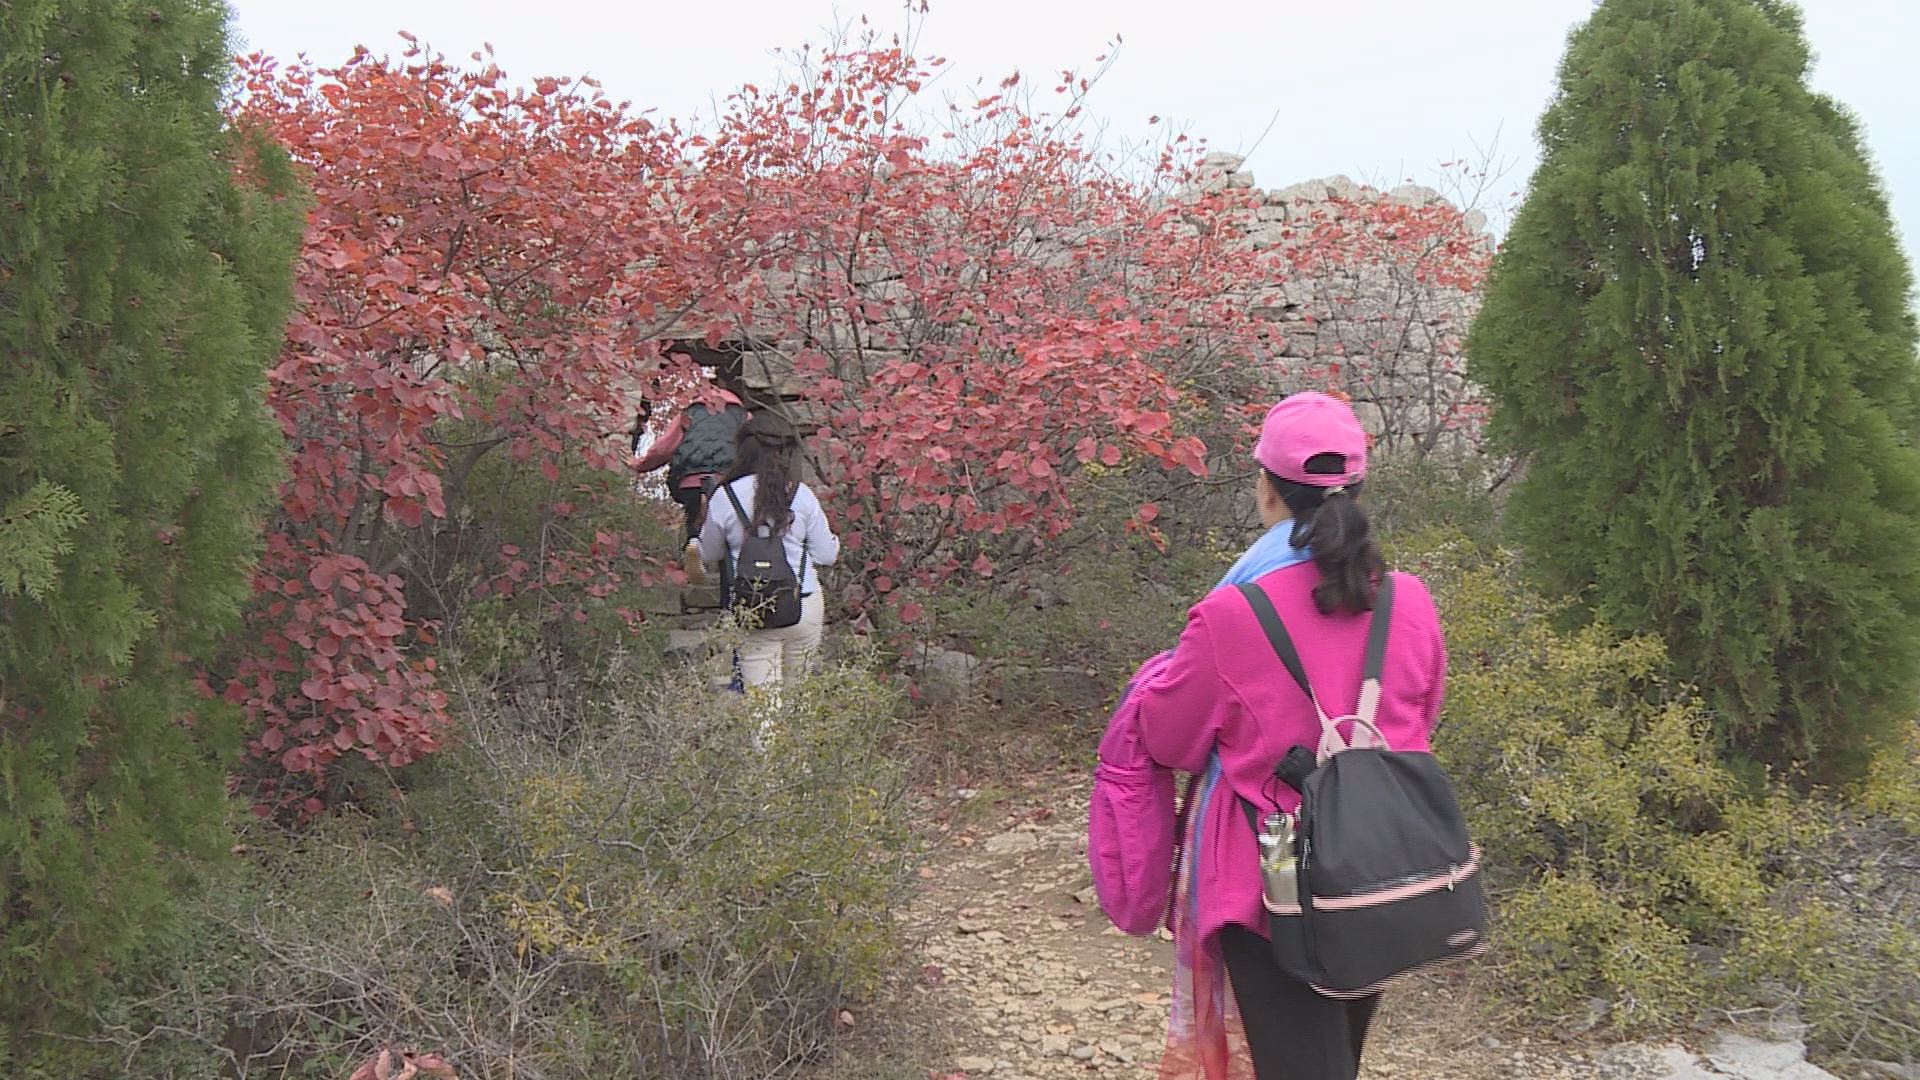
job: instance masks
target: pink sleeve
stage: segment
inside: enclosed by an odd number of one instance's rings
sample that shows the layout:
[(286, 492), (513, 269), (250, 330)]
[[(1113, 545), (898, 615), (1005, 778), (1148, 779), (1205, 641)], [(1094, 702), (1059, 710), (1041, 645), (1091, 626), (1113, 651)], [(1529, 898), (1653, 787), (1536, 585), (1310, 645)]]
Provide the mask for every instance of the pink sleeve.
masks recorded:
[(675, 418), (650, 449), (647, 454), (634, 460), (631, 466), (638, 472), (645, 473), (653, 471), (667, 464), (671, 459), (684, 437), (686, 428), (686, 422), (684, 414)]
[(1429, 736), (1436, 727), (1443, 704), (1448, 661), (1447, 653), (1440, 628), (1436, 620), (1434, 633), (1435, 643), (1435, 656), (1432, 666), (1432, 678), (1430, 691), (1423, 705), (1423, 719)]
[(1428, 689), (1421, 706), (1421, 722), (1430, 738), (1436, 726), (1443, 703), (1448, 661), (1443, 632), (1437, 609), (1430, 592), (1419, 579), (1414, 578), (1420, 585), (1429, 635), (1432, 641), (1433, 657), (1430, 662)]
[(1200, 610), (1194, 609), (1169, 662), (1138, 689), (1140, 731), (1148, 752), (1158, 764), (1192, 773), (1204, 771), (1235, 696), (1221, 679), (1210, 632)]

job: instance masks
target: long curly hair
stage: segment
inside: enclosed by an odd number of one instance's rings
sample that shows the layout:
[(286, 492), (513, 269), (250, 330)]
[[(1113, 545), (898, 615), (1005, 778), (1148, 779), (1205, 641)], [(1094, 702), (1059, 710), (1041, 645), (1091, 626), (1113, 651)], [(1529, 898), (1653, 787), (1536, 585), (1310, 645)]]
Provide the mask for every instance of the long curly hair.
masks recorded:
[(792, 523), (792, 505), (800, 480), (800, 439), (792, 424), (772, 411), (757, 411), (738, 429), (735, 464), (725, 477), (726, 484), (750, 475), (756, 479), (751, 527), (768, 526), (776, 533), (783, 533)]

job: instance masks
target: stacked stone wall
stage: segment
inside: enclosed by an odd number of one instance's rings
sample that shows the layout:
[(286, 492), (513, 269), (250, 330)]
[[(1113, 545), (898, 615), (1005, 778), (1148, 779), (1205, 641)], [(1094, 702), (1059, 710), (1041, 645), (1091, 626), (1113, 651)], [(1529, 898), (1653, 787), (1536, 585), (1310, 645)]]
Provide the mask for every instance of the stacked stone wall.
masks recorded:
[[(1474, 452), (1485, 402), (1466, 377), (1462, 342), (1480, 301), (1477, 292), (1427, 279), (1421, 244), (1352, 243), (1332, 246), (1325, 256), (1303, 257), (1316, 228), (1363, 226), (1380, 203), (1436, 210), (1489, 256), (1495, 244), (1481, 210), (1460, 210), (1433, 188), (1407, 183), (1382, 192), (1341, 175), (1262, 190), (1240, 156), (1214, 152), (1203, 159), (1191, 186), (1172, 197), (1188, 201), (1223, 191), (1245, 191), (1249, 206), (1228, 219), (1233, 241), (1280, 267), (1270, 282), (1256, 284), (1243, 299), (1253, 315), (1272, 324), (1267, 364), (1275, 392), (1334, 386), (1348, 394), (1384, 452), (1417, 456)], [(714, 353), (689, 326), (685, 333), (667, 333), (704, 363), (732, 370), (753, 397), (786, 401), (809, 424), (814, 418), (788, 360), (800, 343), (780, 340), (777, 331), (746, 332)], [(861, 326), (824, 319), (814, 343), (831, 351), (859, 349), (870, 358), (892, 350), (884, 318)], [(853, 282), (868, 299), (906, 319), (914, 303), (896, 273), (883, 266), (862, 267)], [(807, 291), (791, 282), (769, 281), (768, 296)], [(1036, 237), (1031, 256), (1044, 258), (1049, 238)], [(842, 340), (857, 332), (861, 341)]]
[[(1465, 375), (1464, 336), (1481, 302), (1478, 291), (1432, 280), (1433, 263), (1423, 257), (1423, 244), (1354, 243), (1328, 257), (1306, 256), (1314, 230), (1329, 226), (1363, 234), (1380, 203), (1441, 210), (1436, 219), (1454, 221), (1479, 256), (1491, 256), (1495, 244), (1484, 211), (1458, 208), (1434, 188), (1409, 183), (1383, 191), (1338, 175), (1262, 190), (1238, 154), (1214, 153), (1204, 158), (1193, 185), (1175, 197), (1188, 199), (1229, 190), (1246, 190), (1254, 204), (1239, 217), (1240, 240), (1249, 252), (1275, 252), (1290, 269), (1249, 299), (1252, 312), (1275, 325), (1274, 378), (1280, 391), (1333, 384), (1352, 398), (1365, 423), (1388, 452), (1421, 456), (1475, 452), (1486, 401)], [(1292, 267), (1295, 256), (1307, 261)]]

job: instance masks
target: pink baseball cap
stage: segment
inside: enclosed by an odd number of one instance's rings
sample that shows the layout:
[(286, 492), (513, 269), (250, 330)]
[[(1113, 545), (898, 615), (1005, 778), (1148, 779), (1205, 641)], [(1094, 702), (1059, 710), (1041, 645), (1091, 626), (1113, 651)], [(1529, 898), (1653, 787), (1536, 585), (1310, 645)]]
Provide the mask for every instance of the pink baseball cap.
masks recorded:
[[(1288, 396), (1273, 406), (1265, 419), (1253, 456), (1262, 467), (1286, 480), (1314, 487), (1335, 487), (1357, 482), (1365, 475), (1367, 437), (1350, 405), (1325, 393), (1305, 392)], [(1326, 453), (1344, 458), (1344, 471), (1330, 473), (1306, 471), (1307, 460)]]

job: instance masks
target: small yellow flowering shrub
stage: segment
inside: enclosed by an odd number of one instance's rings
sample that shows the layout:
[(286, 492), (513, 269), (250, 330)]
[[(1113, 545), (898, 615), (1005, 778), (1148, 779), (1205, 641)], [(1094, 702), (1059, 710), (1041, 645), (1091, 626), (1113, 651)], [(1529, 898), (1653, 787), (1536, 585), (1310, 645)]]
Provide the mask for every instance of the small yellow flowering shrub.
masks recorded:
[[(1526, 585), (1514, 556), (1450, 533), (1429, 533), (1395, 544), (1394, 565), (1420, 573), (1434, 589), (1447, 635), (1451, 668), (1436, 748), (1458, 789), (1475, 835), (1486, 850), (1494, 893), (1497, 949), (1483, 969), (1516, 1007), (1546, 1021), (1586, 1016), (1592, 998), (1604, 1003), (1609, 1021), (1622, 1029), (1687, 1021), (1704, 1007), (1792, 1003), (1810, 1024), (1815, 1041), (1897, 1056), (1914, 1050), (1920, 959), (1913, 919), (1826, 885), (1854, 876), (1853, 890), (1874, 884), (1851, 873), (1843, 845), (1861, 834), (1858, 815), (1830, 794), (1794, 795), (1782, 785), (1744, 783), (1719, 759), (1710, 716), (1689, 688), (1669, 682), (1661, 642), (1594, 624), (1568, 628), (1564, 608)], [(1870, 783), (1864, 796), (1887, 822), (1920, 807), (1909, 773), (1894, 762)]]
[(899, 947), (894, 916), (910, 853), (903, 769), (878, 749), (878, 734), (898, 706), (892, 691), (864, 670), (840, 669), (769, 695), (682, 704), (689, 716), (622, 719), (563, 756), (537, 762), (507, 778), (523, 853), (487, 899), (517, 936), (519, 953), (579, 960), (606, 974), (661, 1034), (667, 1060), (692, 1062), (715, 1055), (735, 1066), (767, 1067), (820, 1043), (837, 1008), (865, 999), (893, 971)]

